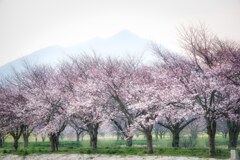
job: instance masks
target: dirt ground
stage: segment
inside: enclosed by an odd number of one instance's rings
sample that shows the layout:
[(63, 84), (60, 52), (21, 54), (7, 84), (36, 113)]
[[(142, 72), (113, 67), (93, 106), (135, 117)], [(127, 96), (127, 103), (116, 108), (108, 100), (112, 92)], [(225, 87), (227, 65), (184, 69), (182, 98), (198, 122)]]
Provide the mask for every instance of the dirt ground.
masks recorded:
[(127, 156), (109, 155), (101, 155), (95, 154), (97, 155), (76, 154), (48, 154), (34, 155), (35, 154), (27, 156), (26, 157), (14, 155), (0, 156), (0, 160), (217, 160), (212, 158), (210, 159), (202, 158), (184, 157), (179, 157), (161, 156)]

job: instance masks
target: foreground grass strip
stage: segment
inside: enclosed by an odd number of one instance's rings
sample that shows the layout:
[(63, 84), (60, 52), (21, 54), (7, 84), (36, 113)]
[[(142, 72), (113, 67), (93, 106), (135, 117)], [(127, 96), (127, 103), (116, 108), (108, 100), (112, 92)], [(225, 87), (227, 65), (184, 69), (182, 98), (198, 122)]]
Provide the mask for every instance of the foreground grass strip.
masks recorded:
[[(171, 148), (154, 148), (154, 155), (169, 156), (177, 156), (194, 157), (205, 158), (209, 158), (208, 152), (208, 148), (199, 148), (185, 149), (181, 148), (177, 149)], [(101, 147), (103, 148), (98, 148), (96, 154), (100, 154), (119, 155), (147, 155), (146, 148), (140, 147), (116, 147), (112, 148), (108, 147)], [(32, 147), (28, 149), (20, 149), (19, 151), (15, 152), (14, 150), (10, 149), (0, 149), (0, 155), (13, 154), (15, 154), (25, 156), (31, 154), (49, 154), (53, 153), (49, 151), (49, 148), (45, 147)], [(60, 153), (69, 154), (93, 154), (91, 148), (85, 148), (61, 147), (57, 153), (62, 154)], [(217, 149), (217, 154), (216, 158), (222, 159), (226, 159), (229, 158), (230, 154), (229, 150), (225, 149)]]

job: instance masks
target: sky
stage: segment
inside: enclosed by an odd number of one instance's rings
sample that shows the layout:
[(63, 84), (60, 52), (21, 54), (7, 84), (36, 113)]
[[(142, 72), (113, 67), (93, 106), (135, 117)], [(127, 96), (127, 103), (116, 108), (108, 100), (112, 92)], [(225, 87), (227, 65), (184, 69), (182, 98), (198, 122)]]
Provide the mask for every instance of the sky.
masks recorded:
[(177, 29), (182, 25), (188, 26), (200, 22), (206, 24), (211, 31), (223, 38), (227, 38), (240, 41), (240, 0), (0, 0), (0, 66), (5, 64), (13, 60), (24, 56), (42, 48), (54, 45), (58, 45), (66, 47), (84, 42), (96, 37), (106, 38), (111, 36), (124, 29), (126, 29), (142, 37), (162, 44), (172, 50), (179, 51), (180, 49), (177, 33)]

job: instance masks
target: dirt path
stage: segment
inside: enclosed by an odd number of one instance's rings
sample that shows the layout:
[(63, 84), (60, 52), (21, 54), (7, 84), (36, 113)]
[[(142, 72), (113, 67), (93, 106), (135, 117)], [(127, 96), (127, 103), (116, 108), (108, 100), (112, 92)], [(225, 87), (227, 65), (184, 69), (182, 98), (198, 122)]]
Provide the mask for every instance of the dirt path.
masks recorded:
[(212, 158), (210, 159), (202, 158), (184, 157), (179, 157), (161, 156), (127, 156), (109, 155), (95, 155), (77, 154), (48, 154), (34, 155), (35, 154), (24, 157), (15, 155), (0, 156), (0, 160), (217, 160)]

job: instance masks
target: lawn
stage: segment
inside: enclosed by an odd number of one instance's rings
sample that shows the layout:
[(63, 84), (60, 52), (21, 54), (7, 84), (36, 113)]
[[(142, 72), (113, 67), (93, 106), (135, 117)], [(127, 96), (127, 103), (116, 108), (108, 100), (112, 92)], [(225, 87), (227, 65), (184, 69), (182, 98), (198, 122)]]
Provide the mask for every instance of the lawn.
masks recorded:
[[(181, 139), (181, 144), (180, 142), (181, 147), (177, 149), (171, 148), (171, 140), (169, 136), (168, 136), (163, 139), (157, 141), (153, 139), (154, 151), (154, 155), (178, 156), (186, 156), (207, 158), (209, 157), (208, 152), (207, 144), (208, 140), (206, 136), (200, 136), (196, 141), (190, 141), (189, 138), (183, 137)], [(133, 141), (133, 147), (126, 147), (126, 142), (123, 140), (117, 140), (112, 137), (99, 137), (98, 144), (97, 154), (105, 154), (128, 155), (142, 155), (147, 154), (146, 147), (145, 149), (146, 144), (146, 140), (142, 137), (135, 138)], [(19, 143), (19, 149), (16, 153), (13, 149), (11, 139), (7, 139), (5, 143), (4, 148), (0, 148), (0, 155), (8, 154), (12, 154), (25, 155), (36, 153), (34, 154), (43, 154), (50, 153), (50, 145), (49, 141), (43, 142), (36, 142), (30, 141), (28, 149), (24, 149), (22, 140)], [(59, 150), (58, 153), (71, 153), (88, 154), (92, 154), (92, 151), (89, 145), (89, 141), (87, 137), (82, 141), (78, 142), (74, 141), (70, 141), (66, 139), (64, 140), (60, 140)], [(227, 139), (223, 139), (221, 136), (217, 136), (216, 139), (217, 154), (216, 158), (223, 158), (221, 159), (229, 158), (230, 154), (227, 148)]]

